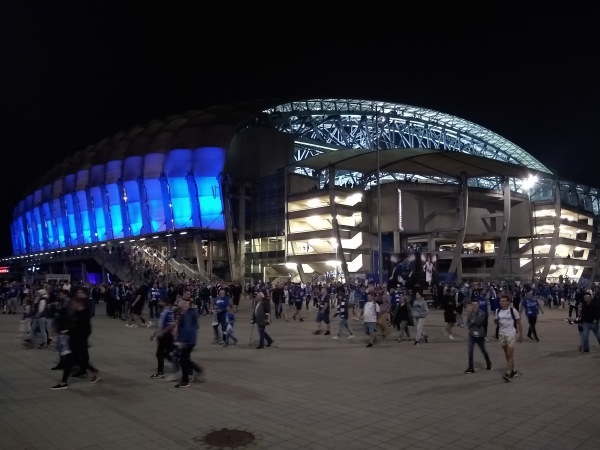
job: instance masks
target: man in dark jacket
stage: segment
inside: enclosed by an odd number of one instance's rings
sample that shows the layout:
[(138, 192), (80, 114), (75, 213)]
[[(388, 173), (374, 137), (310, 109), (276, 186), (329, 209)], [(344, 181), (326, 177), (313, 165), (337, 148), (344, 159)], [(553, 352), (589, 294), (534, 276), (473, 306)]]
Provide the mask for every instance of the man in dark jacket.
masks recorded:
[(468, 367), (465, 371), (465, 373), (470, 374), (475, 372), (473, 361), (473, 351), (475, 344), (479, 347), (485, 359), (487, 370), (491, 370), (492, 364), (485, 347), (485, 327), (484, 325), (487, 319), (486, 313), (481, 310), (478, 297), (474, 297), (471, 302), (471, 308), (467, 317), (467, 321), (466, 325), (468, 330)]
[(177, 326), (177, 344), (180, 352), (179, 356), (182, 374), (182, 377), (179, 383), (174, 386), (177, 388), (184, 388), (189, 387), (190, 375), (192, 369), (200, 376), (204, 372), (202, 367), (191, 361), (190, 356), (197, 342), (198, 324), (198, 310), (191, 305), (191, 293), (188, 287), (184, 287), (182, 294), (182, 298), (178, 303), (180, 314)]
[(253, 314), (252, 323), (257, 325), (259, 334), (259, 345), (255, 348), (260, 349), (264, 348), (264, 341), (267, 340), (267, 347), (270, 347), (274, 341), (266, 331), (266, 326), (270, 324), (270, 302), (265, 297), (262, 292), (258, 292), (256, 298), (257, 302)]
[[(93, 375), (90, 383), (96, 383), (101, 380), (99, 370), (90, 363), (88, 350), (89, 346), (88, 340), (92, 330), (91, 325), (91, 314), (86, 305), (89, 298), (89, 291), (84, 287), (78, 287), (72, 302), (72, 310), (68, 333), (69, 338), (68, 343), (71, 356), (63, 362), (63, 376), (61, 382), (50, 389), (55, 390), (59, 390), (68, 388), (67, 380), (70, 374), (72, 365), (77, 364), (79, 368), (78, 372), (72, 376), (84, 377), (89, 369)], [(59, 348), (59, 353), (67, 352), (65, 348)], [(66, 330), (61, 330), (62, 335)]]

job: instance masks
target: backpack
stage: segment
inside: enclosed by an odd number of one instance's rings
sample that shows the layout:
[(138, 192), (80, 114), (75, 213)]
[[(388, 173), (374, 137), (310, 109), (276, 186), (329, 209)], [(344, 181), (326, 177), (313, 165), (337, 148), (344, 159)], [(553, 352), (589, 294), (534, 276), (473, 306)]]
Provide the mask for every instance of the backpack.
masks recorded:
[[(514, 308), (515, 307), (511, 306), (509, 308), (511, 316), (513, 320), (515, 329), (518, 330), (517, 325), (517, 320), (514, 313)], [(498, 314), (501, 310), (501, 308), (497, 308), (495, 311), (495, 317), (494, 321), (497, 325), (499, 320), (498, 318)]]

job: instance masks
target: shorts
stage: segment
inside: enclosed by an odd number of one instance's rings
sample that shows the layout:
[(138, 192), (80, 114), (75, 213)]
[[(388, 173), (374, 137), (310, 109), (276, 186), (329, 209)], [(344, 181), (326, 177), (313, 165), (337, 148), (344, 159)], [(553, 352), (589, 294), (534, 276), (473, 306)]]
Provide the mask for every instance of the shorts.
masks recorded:
[(516, 335), (510, 336), (508, 336), (500, 334), (499, 337), (499, 341), (502, 347), (506, 347), (513, 348), (516, 346)]
[(376, 332), (376, 322), (365, 322), (364, 321), (363, 326), (365, 333), (366, 334), (370, 336), (371, 335)]
[(325, 324), (329, 324), (330, 322), (330, 315), (327, 313), (320, 313), (320, 311), (317, 315), (316, 320), (317, 323), (324, 322)]

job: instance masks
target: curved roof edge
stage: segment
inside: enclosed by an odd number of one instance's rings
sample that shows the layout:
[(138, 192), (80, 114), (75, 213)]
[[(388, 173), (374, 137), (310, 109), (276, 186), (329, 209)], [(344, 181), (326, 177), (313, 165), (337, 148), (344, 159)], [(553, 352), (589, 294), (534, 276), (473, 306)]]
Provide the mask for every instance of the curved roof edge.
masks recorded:
[(334, 112), (341, 113), (346, 112), (354, 114), (386, 114), (391, 118), (408, 119), (413, 119), (437, 125), (447, 130), (451, 129), (476, 138), (510, 155), (522, 164), (532, 169), (553, 175), (553, 171), (548, 168), (536, 158), (519, 146), (486, 128), (464, 119), (434, 110), (405, 104), (363, 99), (305, 99), (280, 104), (267, 111), (271, 114), (276, 115), (295, 113), (309, 113), (316, 114), (323, 113), (330, 114)]

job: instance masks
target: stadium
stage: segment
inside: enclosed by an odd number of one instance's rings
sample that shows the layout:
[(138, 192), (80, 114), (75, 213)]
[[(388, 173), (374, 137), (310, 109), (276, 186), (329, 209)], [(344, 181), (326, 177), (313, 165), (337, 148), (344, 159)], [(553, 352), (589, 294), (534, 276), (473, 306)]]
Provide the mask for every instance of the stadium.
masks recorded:
[(155, 120), (105, 138), (58, 163), (27, 191), (14, 210), (11, 230), (13, 254), (2, 259), (11, 275), (70, 273), (89, 282), (95, 272), (106, 281), (107, 274), (128, 282), (135, 276), (100, 249), (132, 246), (165, 269), (200, 280), (290, 280), (308, 282), (324, 278), (342, 280), (365, 278), (402, 282), (407, 273), (417, 273), (429, 281), (563, 281), (594, 282), (598, 271), (597, 219), (600, 209), (597, 188), (558, 178), (552, 170), (514, 143), (475, 123), (430, 109), (381, 101), (352, 99), (313, 99), (292, 101), (264, 100), (223, 105)]

